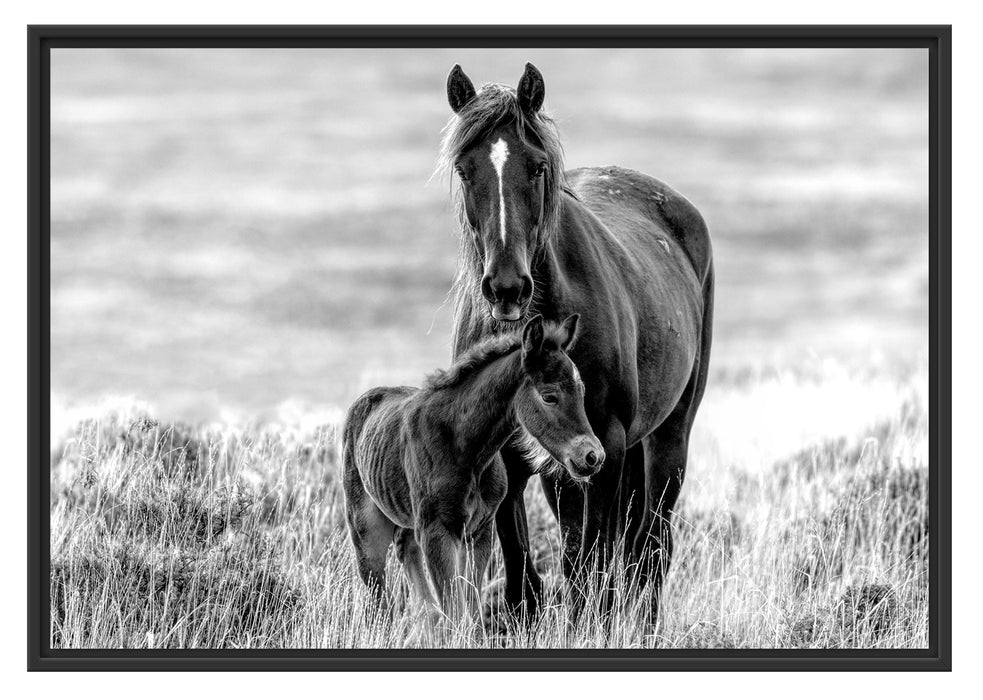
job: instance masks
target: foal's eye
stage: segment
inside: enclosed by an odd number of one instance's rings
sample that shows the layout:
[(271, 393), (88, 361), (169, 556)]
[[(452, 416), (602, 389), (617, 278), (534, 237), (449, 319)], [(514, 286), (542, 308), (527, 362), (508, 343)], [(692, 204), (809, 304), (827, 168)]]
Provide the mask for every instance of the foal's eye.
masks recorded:
[(554, 394), (540, 394), (541, 398), (544, 403), (548, 405), (556, 405), (558, 402), (557, 396)]

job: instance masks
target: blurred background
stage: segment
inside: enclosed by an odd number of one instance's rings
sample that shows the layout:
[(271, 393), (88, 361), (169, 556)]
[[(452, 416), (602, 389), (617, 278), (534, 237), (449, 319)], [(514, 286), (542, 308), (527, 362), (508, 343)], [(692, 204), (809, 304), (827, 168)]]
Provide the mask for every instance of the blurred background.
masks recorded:
[(701, 210), (713, 235), (717, 276), (715, 332), (710, 386), (744, 374), (829, 361), (857, 369), (922, 363), (928, 351), (928, 50), (53, 50), (51, 54), (51, 379), (53, 411), (119, 394), (147, 401), (165, 418), (204, 421), (343, 408), (369, 385), (419, 382), (425, 372), (448, 363), (452, 308), (445, 300), (454, 275), (457, 239), (447, 182), (432, 177), (441, 131), (449, 116), (443, 80), (458, 61), (475, 82), (517, 83), (525, 61), (535, 62), (546, 78), (547, 108), (558, 121), (569, 167), (616, 164), (653, 174), (682, 192)]

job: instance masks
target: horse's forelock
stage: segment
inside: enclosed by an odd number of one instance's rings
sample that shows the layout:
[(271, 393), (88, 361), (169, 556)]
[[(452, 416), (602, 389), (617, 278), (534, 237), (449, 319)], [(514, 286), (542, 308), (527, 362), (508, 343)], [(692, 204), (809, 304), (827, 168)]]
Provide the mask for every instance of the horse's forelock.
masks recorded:
[[(499, 84), (486, 84), (461, 112), (453, 115), (444, 128), (440, 152), (435, 174), (449, 178), (453, 186), (453, 168), (459, 156), (481, 138), (501, 124), (515, 122), (518, 137), (524, 142), (541, 149), (546, 153), (548, 164), (544, 191), (545, 201), (543, 227), (550, 234), (557, 220), (561, 191), (564, 187), (563, 166), (563, 150), (553, 119), (542, 110), (531, 116), (524, 113), (520, 107), (514, 89), (508, 86)], [(459, 182), (452, 191), (462, 229), (467, 230), (469, 226), (464, 211)]]

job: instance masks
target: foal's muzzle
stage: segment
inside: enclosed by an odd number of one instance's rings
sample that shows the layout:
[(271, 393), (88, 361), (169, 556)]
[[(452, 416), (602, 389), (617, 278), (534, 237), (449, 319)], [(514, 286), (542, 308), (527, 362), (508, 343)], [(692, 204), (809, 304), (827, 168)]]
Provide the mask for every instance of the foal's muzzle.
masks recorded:
[(579, 479), (587, 479), (599, 472), (603, 466), (606, 455), (599, 441), (594, 436), (583, 436), (573, 441), (567, 462), (567, 468), (573, 477)]

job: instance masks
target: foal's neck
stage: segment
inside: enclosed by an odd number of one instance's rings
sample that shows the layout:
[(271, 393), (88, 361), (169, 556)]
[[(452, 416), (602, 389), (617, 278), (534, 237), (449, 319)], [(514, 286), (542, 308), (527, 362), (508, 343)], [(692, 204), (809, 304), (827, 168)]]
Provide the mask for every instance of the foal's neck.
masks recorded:
[(522, 351), (518, 348), (488, 363), (463, 382), (454, 394), (451, 406), (456, 448), (459, 454), (465, 455), (477, 465), (483, 465), (501, 448), (514, 430), (516, 423), (512, 404), (525, 378), (522, 363)]

